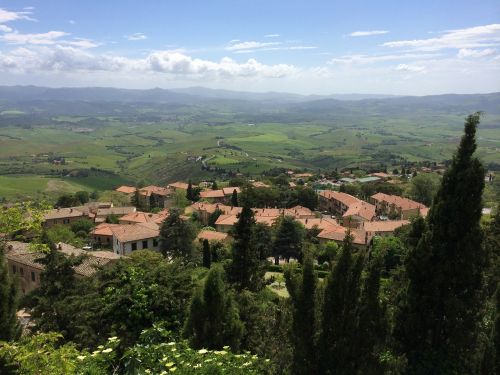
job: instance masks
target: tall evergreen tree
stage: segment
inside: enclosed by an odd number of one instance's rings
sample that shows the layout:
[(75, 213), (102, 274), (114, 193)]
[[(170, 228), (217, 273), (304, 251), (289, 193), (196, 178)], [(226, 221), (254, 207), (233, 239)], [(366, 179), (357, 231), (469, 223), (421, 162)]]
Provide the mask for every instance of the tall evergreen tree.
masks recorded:
[(293, 374), (301, 375), (304, 374), (316, 374), (317, 362), (317, 354), (315, 338), (316, 334), (316, 292), (317, 278), (314, 272), (313, 258), (308, 252), (304, 258), (301, 278), (294, 275), (290, 268), (285, 273), (286, 285), (290, 295), (293, 307), (293, 313), (291, 334), (291, 338), (293, 346), (293, 361), (292, 368)]
[(184, 258), (184, 260), (189, 260), (193, 254), (193, 242), (196, 236), (195, 229), (191, 223), (181, 218), (179, 210), (175, 209), (171, 210), (169, 215), (162, 225), (160, 232), (161, 244), (161, 250), (164, 256), (176, 258)]
[(239, 313), (230, 290), (227, 289), (224, 282), (224, 271), (220, 265), (215, 265), (209, 272), (202, 291), (198, 291), (193, 298), (190, 309), (190, 313), (185, 325), (184, 332), (184, 336), (190, 340), (191, 344), (194, 348), (223, 349), (221, 348), (226, 345), (237, 351), (244, 331), (244, 327), (239, 317)]
[(233, 207), (237, 207), (238, 205), (238, 194), (235, 188), (232, 193), (231, 200), (231, 204)]
[(7, 263), (5, 259), (4, 246), (0, 239), (0, 341), (7, 341), (15, 339), (20, 335), (20, 327), (16, 315), (18, 304), (18, 289), (16, 284), (16, 280), (13, 279), (9, 273)]
[(279, 221), (273, 246), (273, 252), (275, 259), (275, 264), (279, 264), (279, 258), (282, 257), (289, 261), (291, 257), (301, 260), (302, 256), (302, 247), (305, 234), (305, 230), (301, 223), (300, 223), (290, 216), (285, 216)]
[(465, 124), (465, 133), (461, 140), (459, 148), (443, 178), (442, 183), (435, 197), (427, 219), (427, 225), (416, 247), (410, 251), (406, 264), (407, 276), (409, 280), (405, 302), (398, 317), (396, 335), (408, 360), (407, 374), (473, 374), (476, 370), (478, 325), (481, 319), (484, 305), (484, 272), (486, 261), (485, 251), (482, 245), (483, 235), (480, 227), (481, 203), (485, 171), (479, 160), (473, 156), (476, 146), (475, 133), (481, 116), (477, 113), (467, 117)]
[(211, 187), (212, 190), (217, 190), (218, 188), (218, 186), (216, 180), (214, 180)]
[(239, 290), (247, 289), (253, 291), (257, 291), (262, 287), (263, 283), (264, 270), (263, 263), (259, 258), (258, 250), (256, 244), (254, 234), (255, 221), (252, 209), (248, 207), (243, 207), (242, 211), (239, 215), (238, 222), (235, 224), (233, 233), (234, 241), (232, 247), (232, 262), (229, 269), (229, 275), (231, 282), (235, 284), (236, 288)]
[(209, 241), (206, 239), (204, 239), (203, 244), (203, 266), (206, 268), (210, 269), (211, 263), (211, 251)]
[(323, 299), (321, 330), (318, 347), (319, 355), (319, 374), (325, 374), (346, 375), (355, 374), (359, 366), (358, 349), (358, 335), (357, 326), (358, 306), (361, 287), (360, 282), (364, 260), (361, 255), (353, 257), (352, 236), (348, 233), (343, 243), (341, 254), (337, 263), (327, 279)]
[(190, 180), (188, 183), (188, 186), (186, 192), (186, 197), (189, 201), (193, 201), (194, 199), (194, 194), (192, 184)]

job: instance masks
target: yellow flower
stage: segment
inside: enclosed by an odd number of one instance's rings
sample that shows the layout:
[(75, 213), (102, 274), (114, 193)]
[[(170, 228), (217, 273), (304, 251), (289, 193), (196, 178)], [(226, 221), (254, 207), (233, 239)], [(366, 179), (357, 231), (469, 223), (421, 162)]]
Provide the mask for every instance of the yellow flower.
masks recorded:
[(173, 372), (177, 370), (177, 368), (175, 367), (173, 367), (168, 370), (171, 372)]
[(166, 367), (172, 367), (174, 364), (174, 362), (170, 362), (164, 365), (168, 366)]

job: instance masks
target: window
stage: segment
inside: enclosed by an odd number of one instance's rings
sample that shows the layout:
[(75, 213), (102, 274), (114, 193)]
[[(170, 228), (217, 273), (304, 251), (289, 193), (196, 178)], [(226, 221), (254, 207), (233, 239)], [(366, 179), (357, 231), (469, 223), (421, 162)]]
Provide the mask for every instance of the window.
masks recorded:
[(35, 272), (32, 271), (31, 274), (31, 281), (34, 282), (36, 281), (36, 276)]
[(137, 250), (137, 243), (135, 242), (131, 244), (132, 250), (133, 251)]
[(147, 249), (148, 247), (148, 242), (149, 241), (146, 240), (142, 241), (142, 247), (143, 249)]
[(157, 238), (153, 239), (153, 246), (155, 247), (159, 246), (157, 245), (159, 244), (157, 239), (155, 239)]
[(20, 275), (23, 276), (24, 276), (24, 270), (21, 266), (20, 268)]
[(16, 274), (17, 270), (17, 269), (16, 265), (13, 265), (12, 268), (13, 274)]

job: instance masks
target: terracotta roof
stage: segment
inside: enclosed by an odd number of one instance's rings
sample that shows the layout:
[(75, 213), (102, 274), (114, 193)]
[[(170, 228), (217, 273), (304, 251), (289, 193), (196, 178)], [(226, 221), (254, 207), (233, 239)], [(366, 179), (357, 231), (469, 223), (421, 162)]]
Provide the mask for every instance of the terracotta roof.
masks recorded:
[(240, 187), (224, 187), (226, 188), (222, 188), (223, 194), (227, 196), (228, 195), (232, 195), (234, 190), (236, 190), (237, 194), (241, 193), (241, 191)]
[(424, 208), (420, 208), (420, 215), (425, 218), (426, 217), (427, 217), (429, 210), (429, 208), (427, 207), (422, 207)]
[(363, 201), (359, 201), (349, 205), (348, 209), (343, 215), (343, 217), (358, 216), (367, 220), (372, 220), (376, 215), (376, 207), (373, 205)]
[(166, 185), (171, 188), (178, 189), (187, 190), (189, 185), (188, 183), (182, 182), (176, 182)]
[(284, 211), (283, 209), (273, 208), (252, 208), (256, 217), (258, 216), (269, 217), (276, 217), (284, 215)]
[[(97, 268), (105, 265), (113, 261), (121, 258), (121, 256), (109, 251), (87, 251), (79, 249), (67, 244), (61, 243), (58, 246), (61, 252), (69, 256), (85, 256), (80, 265), (74, 266), (75, 274), (83, 276), (92, 276), (97, 270)], [(15, 241), (7, 242), (7, 251), (6, 255), (7, 259), (21, 263), (36, 269), (43, 270), (45, 266), (35, 261), (46, 256), (44, 253), (34, 252), (29, 249), (29, 244)]]
[(93, 235), (110, 236), (114, 235), (113, 234), (112, 229), (114, 226), (118, 226), (119, 224), (102, 223), (98, 225), (97, 225), (92, 232)]
[(307, 218), (305, 219), (295, 219), (299, 222), (303, 224), (306, 229), (311, 229), (316, 226), (317, 227), (322, 230), (328, 229), (332, 229), (332, 230), (337, 227), (339, 227), (339, 225), (335, 219), (329, 218)]
[(351, 204), (356, 203), (361, 201), (361, 200), (351, 195), (341, 192), (334, 191), (330, 190), (325, 190), (319, 193), (319, 195), (327, 199), (331, 199), (336, 200), (349, 207)]
[(139, 192), (141, 195), (150, 196), (153, 194), (156, 195), (164, 196), (168, 196), (172, 194), (172, 192), (170, 189), (153, 185), (151, 185), (139, 189)]
[(225, 195), (224, 194), (223, 190), (208, 190), (204, 191), (201, 191), (200, 193), (200, 197), (201, 199), (208, 198), (224, 198)]
[(136, 211), (136, 207), (130, 206), (126, 206), (128, 207), (115, 207), (98, 209), (96, 213), (97, 216), (101, 217), (105, 217), (109, 215), (113, 215), (122, 216)]
[(85, 215), (84, 212), (81, 211), (74, 208), (57, 208), (59, 209), (54, 209), (45, 214), (44, 217), (45, 220), (50, 220), (68, 218), (77, 217), (81, 217)]
[(402, 226), (406, 225), (410, 223), (408, 220), (396, 220), (392, 221), (378, 221), (366, 222), (363, 224), (363, 228), (368, 232), (393, 232), (398, 228)]
[(121, 224), (117, 226), (111, 228), (113, 235), (118, 241), (123, 243), (127, 242), (136, 241), (158, 237), (160, 232), (157, 224), (151, 223), (139, 223), (137, 224)]
[(131, 194), (135, 192), (137, 188), (130, 186), (123, 185), (115, 189), (115, 191), (126, 194)]
[(235, 224), (238, 220), (238, 219), (237, 215), (230, 215), (224, 214), (219, 216), (215, 223), (215, 225), (227, 225), (231, 226)]
[(124, 216), (119, 219), (120, 222), (133, 223), (144, 223), (153, 222), (157, 224), (161, 224), (168, 216), (169, 213), (168, 210), (164, 210), (157, 213), (137, 212), (133, 212), (128, 214)]
[(309, 208), (298, 205), (291, 208), (285, 210), (285, 214), (288, 215), (297, 217), (304, 216), (314, 216), (314, 214)]
[(207, 239), (209, 241), (223, 241), (227, 239), (228, 238), (228, 234), (214, 231), (207, 230), (203, 230), (198, 234), (197, 239), (199, 240), (203, 240)]
[(379, 202), (385, 202), (388, 204), (394, 205), (404, 210), (408, 210), (420, 208), (426, 208), (426, 206), (422, 204), (409, 199), (393, 195), (390, 195), (382, 193), (375, 193), (371, 198)]
[[(327, 239), (325, 240), (343, 241), (348, 230), (348, 228), (342, 227), (340, 226), (333, 229), (326, 229), (321, 232), (318, 236), (318, 238)], [(366, 245), (366, 232), (363, 230), (355, 229), (351, 229), (350, 232), (353, 237), (353, 243), (360, 245)]]

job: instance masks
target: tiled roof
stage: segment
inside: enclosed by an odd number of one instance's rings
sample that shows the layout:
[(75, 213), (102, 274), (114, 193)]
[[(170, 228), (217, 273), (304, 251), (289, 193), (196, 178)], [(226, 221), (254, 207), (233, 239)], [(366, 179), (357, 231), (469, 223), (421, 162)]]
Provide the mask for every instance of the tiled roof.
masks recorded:
[(223, 194), (227, 196), (228, 195), (232, 195), (234, 190), (236, 190), (237, 194), (241, 193), (241, 189), (238, 187), (224, 187), (226, 188), (222, 188)]
[(224, 194), (223, 190), (208, 190), (204, 191), (201, 191), (200, 193), (200, 197), (201, 199), (208, 198), (224, 198), (225, 195)]
[(379, 202), (385, 202), (388, 204), (394, 205), (404, 210), (408, 210), (420, 208), (426, 208), (426, 206), (422, 204), (409, 199), (393, 195), (390, 195), (382, 193), (377, 193), (371, 196), (373, 199)]
[(325, 190), (319, 193), (319, 195), (327, 199), (337, 200), (338, 201), (347, 206), (349, 206), (352, 204), (360, 201), (359, 199), (346, 193), (329, 190)]
[(219, 216), (215, 223), (215, 225), (234, 225), (238, 220), (238, 219), (237, 215), (229, 215), (223, 214)]
[[(318, 236), (318, 238), (327, 239), (325, 240), (343, 241), (348, 230), (348, 228), (342, 227), (338, 227), (333, 229), (326, 229), (321, 232)], [(353, 237), (353, 244), (366, 245), (367, 241), (366, 232), (363, 230), (355, 229), (351, 229), (350, 232)]]
[(306, 229), (311, 229), (316, 226), (317, 227), (322, 230), (327, 229), (333, 229), (339, 226), (339, 225), (335, 219), (329, 218), (307, 218), (305, 219), (297, 219), (297, 221), (303, 224)]
[(363, 201), (358, 201), (348, 206), (348, 210), (343, 214), (343, 217), (356, 216), (361, 217), (366, 220), (371, 220), (376, 214), (376, 207), (373, 205)]
[(135, 187), (122, 185), (122, 186), (119, 187), (115, 189), (115, 191), (126, 194), (131, 194), (135, 192), (136, 190), (136, 188)]
[(122, 216), (136, 211), (136, 207), (131, 206), (127, 206), (125, 207), (115, 207), (98, 209), (96, 213), (96, 215), (101, 217), (105, 217), (109, 215), (113, 215)]
[(178, 189), (187, 190), (189, 185), (189, 184), (182, 182), (175, 182), (170, 184), (167, 186), (175, 189)]
[(285, 210), (285, 214), (288, 215), (297, 217), (304, 216), (314, 216), (314, 214), (309, 208), (298, 205), (291, 208)]
[(114, 237), (118, 239), (119, 242), (126, 243), (124, 242), (138, 241), (146, 239), (155, 238), (159, 236), (159, 228), (157, 224), (151, 223), (140, 223), (136, 224), (121, 224), (117, 226), (111, 228)]
[(203, 230), (198, 234), (197, 239), (201, 240), (205, 240), (206, 239), (209, 241), (223, 241), (227, 239), (228, 235), (227, 233), (223, 233), (214, 231), (207, 230)]
[(120, 222), (135, 223), (142, 223), (153, 222), (157, 224), (161, 224), (168, 216), (168, 210), (164, 210), (157, 213), (137, 212), (133, 212), (128, 214), (124, 216), (119, 219)]
[(172, 192), (169, 188), (161, 187), (153, 185), (151, 185), (139, 189), (139, 192), (141, 195), (148, 196), (148, 197), (154, 194), (155, 195), (164, 196), (168, 196), (172, 194)]
[[(122, 257), (121, 256), (112, 252), (106, 251), (87, 251), (79, 249), (67, 244), (60, 243), (58, 246), (63, 253), (69, 256), (85, 256), (80, 264), (74, 267), (75, 274), (83, 276), (90, 276), (94, 274), (98, 268)], [(29, 244), (15, 241), (7, 242), (7, 249), (6, 258), (39, 270), (44, 270), (44, 265), (35, 261), (46, 256), (45, 254), (38, 252), (34, 252), (29, 249)]]
[(110, 236), (114, 235), (113, 234), (112, 229), (114, 226), (118, 226), (119, 224), (102, 223), (98, 225), (97, 225), (92, 232), (93, 235)]
[(81, 217), (85, 215), (84, 212), (74, 208), (57, 208), (59, 209), (55, 209), (51, 210), (44, 215), (45, 220), (49, 220), (60, 219), (66, 218)]
[(396, 220), (392, 221), (378, 221), (366, 222), (363, 224), (363, 228), (368, 232), (394, 232), (394, 230), (402, 226), (406, 225), (410, 223), (408, 220)]

